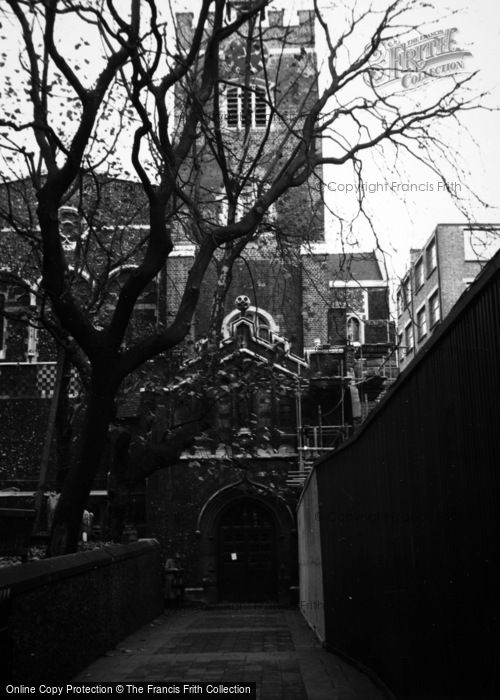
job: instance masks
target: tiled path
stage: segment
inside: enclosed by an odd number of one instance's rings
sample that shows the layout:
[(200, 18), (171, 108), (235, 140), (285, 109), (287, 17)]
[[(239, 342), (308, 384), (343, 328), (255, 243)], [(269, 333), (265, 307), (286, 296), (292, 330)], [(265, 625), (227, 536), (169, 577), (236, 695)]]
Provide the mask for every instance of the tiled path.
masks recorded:
[(387, 700), (386, 696), (364, 675), (348, 664), (323, 649), (297, 610), (270, 608), (254, 608), (222, 609), (217, 608), (204, 610), (183, 610), (166, 613), (122, 642), (119, 647), (89, 666), (74, 680), (81, 681), (130, 681), (227, 682), (257, 682), (257, 699), (262, 700)]

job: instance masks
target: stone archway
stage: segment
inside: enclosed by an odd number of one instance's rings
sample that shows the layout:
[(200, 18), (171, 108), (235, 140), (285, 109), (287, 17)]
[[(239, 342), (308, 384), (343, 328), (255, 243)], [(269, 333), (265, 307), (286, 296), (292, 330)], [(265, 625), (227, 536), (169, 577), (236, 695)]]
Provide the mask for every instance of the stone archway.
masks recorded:
[(201, 573), (208, 602), (264, 602), (272, 600), (287, 604), (290, 600), (290, 586), (296, 584), (297, 572), (296, 531), (293, 513), (283, 498), (277, 495), (271, 487), (244, 478), (215, 492), (204, 505), (199, 515), (197, 533), (200, 539), (200, 559)]

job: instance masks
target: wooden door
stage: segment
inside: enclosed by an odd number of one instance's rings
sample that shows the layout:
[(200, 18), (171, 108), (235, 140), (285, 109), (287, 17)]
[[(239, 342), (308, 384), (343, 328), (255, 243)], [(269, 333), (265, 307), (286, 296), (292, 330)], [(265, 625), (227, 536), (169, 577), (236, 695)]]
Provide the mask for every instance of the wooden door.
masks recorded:
[(273, 601), (277, 599), (276, 529), (271, 512), (258, 501), (250, 499), (238, 501), (225, 508), (221, 516), (218, 529), (218, 562), (219, 600), (226, 602), (260, 602)]

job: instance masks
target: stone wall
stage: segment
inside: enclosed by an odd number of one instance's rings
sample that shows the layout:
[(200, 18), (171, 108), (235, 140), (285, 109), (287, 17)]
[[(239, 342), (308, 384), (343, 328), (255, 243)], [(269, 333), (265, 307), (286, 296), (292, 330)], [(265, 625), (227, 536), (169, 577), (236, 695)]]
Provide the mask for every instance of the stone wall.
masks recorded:
[(163, 608), (162, 573), (158, 543), (153, 540), (143, 540), (131, 545), (112, 547), (43, 560), (0, 570), (0, 646), (4, 651), (8, 680), (29, 683), (54, 681), (67, 682), (87, 665), (113, 647), (123, 638), (161, 613)]

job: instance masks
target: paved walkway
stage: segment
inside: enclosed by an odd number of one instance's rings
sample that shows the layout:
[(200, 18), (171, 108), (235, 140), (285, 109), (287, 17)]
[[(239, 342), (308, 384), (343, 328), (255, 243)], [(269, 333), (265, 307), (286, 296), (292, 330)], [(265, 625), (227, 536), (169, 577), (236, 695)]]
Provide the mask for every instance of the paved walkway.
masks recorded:
[(227, 609), (216, 608), (203, 610), (182, 610), (166, 613), (124, 640), (119, 646), (81, 672), (75, 681), (122, 681), (230, 682), (257, 682), (257, 700), (387, 700), (387, 696), (375, 687), (369, 678), (337, 657), (324, 650), (297, 610), (273, 608), (247, 608)]

